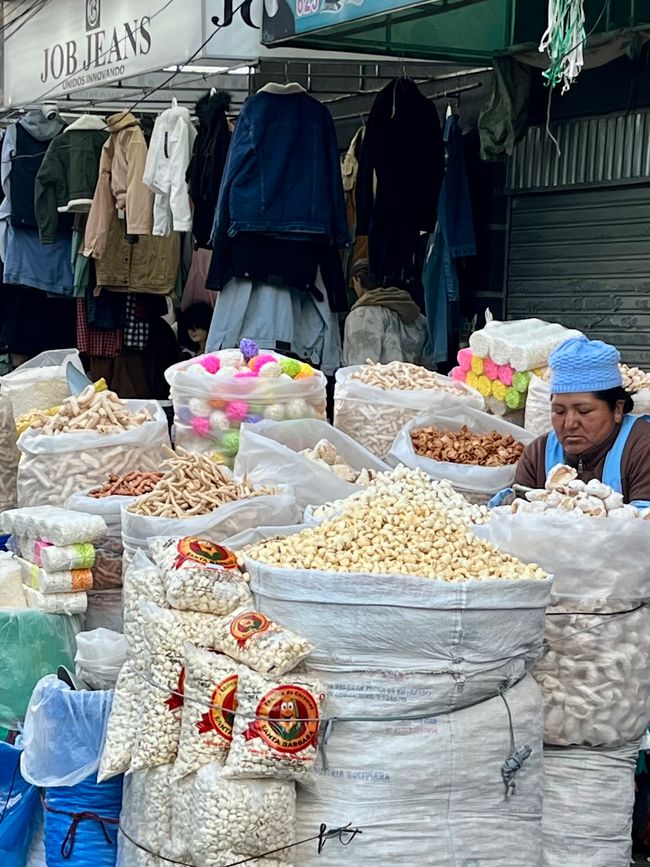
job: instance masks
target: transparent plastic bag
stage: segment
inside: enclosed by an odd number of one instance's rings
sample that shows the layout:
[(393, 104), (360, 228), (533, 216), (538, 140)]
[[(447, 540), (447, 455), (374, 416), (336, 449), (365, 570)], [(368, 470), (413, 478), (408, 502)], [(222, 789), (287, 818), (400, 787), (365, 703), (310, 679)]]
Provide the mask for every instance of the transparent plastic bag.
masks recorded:
[(19, 537), (17, 542), (21, 557), (30, 563), (43, 568), (46, 572), (51, 573), (73, 570), (91, 570), (95, 561), (95, 550), (92, 544), (86, 543), (62, 546), (56, 546), (38, 539)]
[(185, 647), (184, 664), (185, 668), (184, 697), (178, 753), (174, 767), (174, 779), (180, 779), (196, 771), (204, 765), (213, 762), (224, 766), (232, 738), (232, 730), (236, 705), (237, 678), (239, 666), (224, 655), (199, 649), (188, 643)]
[(24, 592), (28, 608), (49, 614), (62, 615), (69, 615), (84, 614), (88, 606), (88, 597), (85, 592), (53, 593), (44, 594), (30, 587), (23, 585)]
[(127, 659), (120, 671), (116, 682), (111, 712), (108, 720), (98, 773), (98, 780), (102, 782), (126, 771), (130, 768), (133, 747), (136, 737), (141, 704), (141, 699), (144, 689), (144, 680), (142, 676), (142, 660)]
[(124, 576), (123, 597), (123, 631), (128, 643), (130, 657), (142, 659), (146, 649), (144, 637), (144, 619), (140, 607), (141, 602), (150, 602), (162, 608), (167, 608), (166, 594), (162, 571), (150, 561), (143, 551), (139, 551), (127, 569)]
[(128, 410), (137, 411), (147, 408), (153, 419), (133, 428), (112, 433), (100, 433), (92, 430), (67, 432), (49, 435), (39, 430), (27, 430), (18, 438), (18, 448), (21, 454), (18, 471), (18, 500), (20, 505), (63, 505), (75, 493), (101, 485), (111, 473), (121, 475), (132, 470), (158, 471), (165, 458), (164, 448), (169, 446), (168, 421), (159, 402), (132, 400), (123, 402)]
[(221, 618), (215, 622), (214, 631), (215, 648), (261, 674), (280, 676), (293, 669), (310, 654), (313, 648), (308, 641), (290, 630), (271, 620), (260, 612), (248, 607), (242, 607), (227, 618)]
[(276, 779), (302, 781), (314, 770), (317, 754), (322, 708), (325, 698), (324, 686), (316, 679), (304, 676), (292, 677), (282, 681), (270, 680), (255, 672), (241, 669), (238, 676), (237, 703), (231, 746), (225, 765), (225, 776), (243, 779), (271, 777)]
[(78, 569), (50, 573), (25, 560), (21, 560), (21, 569), (23, 584), (45, 595), (77, 593), (91, 590), (93, 586), (92, 573), (90, 569)]
[(73, 690), (55, 675), (48, 675), (36, 685), (28, 707), (23, 735), (24, 751), (21, 760), (21, 771), (27, 781), (39, 787), (73, 786), (80, 782), (98, 769), (113, 697), (113, 690), (101, 691)]
[[(195, 827), (192, 836), (191, 858), (196, 864), (209, 864), (212, 856), (225, 846), (238, 856), (232, 863), (245, 857), (253, 857), (295, 845), (296, 798), (295, 785), (291, 782), (279, 780), (234, 780), (224, 776), (224, 771), (216, 763), (202, 768), (198, 771), (191, 796), (193, 800), (192, 814)], [(277, 852), (273, 857), (279, 864), (294, 865), (295, 850), (288, 848), (286, 852)]]
[(341, 479), (330, 469), (321, 466), (307, 456), (299, 454), (301, 450), (314, 448), (320, 440), (325, 439), (335, 446), (337, 453), (355, 470), (369, 469), (375, 473), (389, 471), (389, 466), (343, 432), (320, 420), (281, 421), (280, 422), (264, 421), (254, 425), (244, 424), (241, 431), (239, 452), (235, 464), (234, 472), (237, 477), (247, 477), (255, 484), (286, 484), (291, 486), (298, 503), (302, 508), (311, 503), (319, 504), (345, 497), (362, 490), (363, 486)]
[(435, 480), (449, 480), (457, 491), (490, 496), (513, 484), (517, 463), (500, 467), (488, 467), (433, 460), (416, 454), (411, 441), (411, 432), (416, 428), (429, 427), (456, 432), (466, 425), (474, 433), (483, 434), (495, 431), (504, 435), (510, 435), (525, 446), (534, 440), (533, 435), (507, 422), (470, 407), (463, 407), (422, 415), (408, 422), (395, 439), (387, 459), (394, 467), (401, 463), (413, 469), (421, 469)]
[(31, 839), (37, 823), (40, 806), (38, 789), (24, 780), (20, 772), (21, 749), (7, 743), (0, 743), (0, 801), (4, 805), (0, 827), (0, 863), (5, 867), (26, 867)]
[(15, 419), (34, 410), (46, 410), (60, 405), (70, 394), (67, 379), (66, 370), (69, 362), (83, 374), (84, 370), (77, 349), (63, 349), (44, 352), (27, 361), (14, 371), (0, 378), (0, 387), (11, 402)]

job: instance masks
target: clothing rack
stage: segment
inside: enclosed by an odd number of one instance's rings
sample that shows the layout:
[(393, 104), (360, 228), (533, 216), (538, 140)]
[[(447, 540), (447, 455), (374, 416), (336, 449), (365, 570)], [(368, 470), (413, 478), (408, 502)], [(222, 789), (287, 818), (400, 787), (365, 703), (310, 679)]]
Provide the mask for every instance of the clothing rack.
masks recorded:
[[(476, 83), (458, 88), (437, 93), (425, 95), (427, 99), (435, 100), (458, 96), (462, 93), (480, 88), (482, 85), (481, 81)], [(357, 111), (346, 115), (338, 115), (334, 116), (335, 122), (357, 118), (360, 118), (362, 114), (368, 115), (366, 111), (361, 113)]]

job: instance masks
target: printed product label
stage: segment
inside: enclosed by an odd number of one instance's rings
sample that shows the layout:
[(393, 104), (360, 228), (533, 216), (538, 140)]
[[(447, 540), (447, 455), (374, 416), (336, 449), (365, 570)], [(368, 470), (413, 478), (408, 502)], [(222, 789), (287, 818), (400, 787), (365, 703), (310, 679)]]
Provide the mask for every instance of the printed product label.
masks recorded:
[(228, 742), (232, 741), (232, 733), (234, 721), (234, 714), (238, 705), (236, 697), (238, 675), (232, 674), (218, 684), (211, 697), (211, 706), (209, 712), (203, 715), (201, 719), (197, 724), (197, 728), (200, 734), (206, 734), (213, 731), (217, 733)]
[(264, 615), (256, 611), (247, 611), (234, 618), (230, 625), (230, 632), (232, 636), (237, 642), (240, 647), (245, 647), (250, 640), (268, 632), (278, 631), (279, 627)]
[(315, 698), (304, 688), (293, 685), (281, 685), (265, 695), (257, 706), (256, 720), (249, 724), (244, 736), (247, 741), (258, 737), (279, 753), (296, 754), (313, 745), (318, 735), (319, 723), (319, 706)]
[(178, 556), (175, 563), (175, 569), (201, 567), (211, 569), (224, 570), (237, 569), (238, 567), (236, 555), (228, 549), (212, 542), (194, 537), (186, 537), (178, 542)]

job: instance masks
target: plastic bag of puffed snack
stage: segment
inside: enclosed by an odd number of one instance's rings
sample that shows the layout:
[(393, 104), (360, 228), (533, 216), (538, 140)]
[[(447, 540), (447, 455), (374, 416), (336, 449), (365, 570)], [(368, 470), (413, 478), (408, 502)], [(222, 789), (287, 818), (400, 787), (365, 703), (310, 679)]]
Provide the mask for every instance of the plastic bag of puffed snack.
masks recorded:
[(14, 535), (44, 539), (58, 546), (98, 541), (107, 534), (107, 526), (103, 518), (52, 506), (36, 506), (5, 511), (0, 516), (0, 531)]
[(168, 604), (176, 609), (200, 612), (223, 616), (229, 614), (242, 605), (253, 603), (246, 578), (238, 566), (236, 555), (231, 551), (212, 542), (194, 537), (186, 537), (179, 540), (153, 540), (149, 545), (154, 560), (165, 574)]
[(213, 644), (215, 618), (211, 615), (165, 610), (150, 603), (140, 603), (140, 610), (143, 618), (147, 651), (146, 675), (137, 737), (134, 745), (130, 771), (154, 767), (172, 762), (176, 759), (181, 728), (181, 717), (184, 700), (184, 646), (187, 640), (200, 647), (210, 648)]
[(191, 812), (195, 825), (191, 843), (191, 861), (197, 864), (208, 864), (212, 855), (223, 850), (224, 842), (230, 852), (237, 856), (227, 860), (213, 862), (226, 864), (238, 862), (244, 857), (258, 857), (267, 852), (274, 852), (273, 859), (280, 865), (294, 865), (295, 851), (291, 848), (295, 843), (296, 796), (294, 783), (280, 780), (236, 780), (224, 778), (224, 770), (214, 763), (199, 769), (190, 797), (193, 803)]
[(102, 782), (128, 770), (130, 766), (133, 746), (136, 736), (141, 701), (140, 697), (144, 691), (145, 683), (141, 670), (141, 662), (127, 659), (120, 671), (115, 687), (114, 696), (98, 773), (98, 782)]
[(59, 614), (72, 615), (85, 613), (88, 606), (88, 598), (86, 592), (79, 592), (51, 593), (45, 594), (23, 584), (23, 589), (27, 603), (27, 607), (48, 614)]
[(61, 546), (56, 546), (39, 539), (20, 537), (17, 542), (21, 557), (26, 560), (44, 569), (48, 572), (55, 572), (84, 569), (92, 569), (95, 561), (95, 547), (89, 543)]
[(198, 649), (188, 642), (185, 646), (185, 659), (184, 698), (178, 754), (174, 767), (174, 779), (180, 779), (204, 766), (212, 761), (224, 766), (232, 737), (239, 665), (224, 655)]
[(307, 657), (313, 648), (308, 641), (271, 620), (263, 614), (251, 608), (243, 607), (235, 611), (230, 618), (222, 618), (215, 623), (215, 648), (262, 674), (280, 676), (294, 668)]
[(237, 702), (232, 741), (225, 767), (226, 776), (236, 778), (272, 778), (301, 781), (313, 770), (318, 750), (318, 740), (322, 706), (325, 700), (324, 686), (318, 681), (308, 677), (292, 678), (290, 682), (270, 680), (255, 672), (241, 669), (238, 676)]
[(129, 657), (142, 659), (145, 652), (144, 629), (144, 619), (140, 609), (140, 602), (150, 602), (162, 608), (167, 607), (163, 577), (161, 570), (150, 561), (143, 552), (138, 552), (126, 570), (123, 581), (123, 632), (129, 644)]
[(21, 572), (23, 584), (46, 595), (57, 593), (61, 594), (76, 593), (91, 590), (93, 586), (93, 577), (90, 569), (83, 569), (49, 572), (21, 558)]

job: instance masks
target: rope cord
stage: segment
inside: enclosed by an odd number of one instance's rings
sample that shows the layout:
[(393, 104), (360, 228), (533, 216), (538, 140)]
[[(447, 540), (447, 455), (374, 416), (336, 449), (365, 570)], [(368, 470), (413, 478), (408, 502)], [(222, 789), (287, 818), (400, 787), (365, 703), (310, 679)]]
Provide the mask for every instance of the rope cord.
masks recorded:
[(116, 846), (116, 841), (112, 839), (106, 827), (108, 825), (119, 828), (119, 819), (111, 817), (106, 817), (91, 811), (67, 811), (54, 808), (49, 805), (41, 793), (41, 800), (44, 810), (53, 814), (68, 817), (72, 820), (62, 842), (60, 849), (61, 854), (64, 859), (70, 859), (74, 851), (77, 832), (82, 822), (87, 821), (94, 821), (99, 824), (108, 845), (111, 846)]
[[(337, 839), (342, 846), (349, 846), (355, 838), (364, 832), (359, 828), (352, 828), (350, 823), (345, 826), (331, 830), (323, 823), (320, 827), (319, 833), (313, 836), (286, 846), (278, 848), (257, 856), (245, 858), (229, 864), (222, 867), (236, 867), (257, 861), (261, 858), (266, 858), (312, 842), (318, 841), (318, 855), (322, 852), (327, 841), (331, 839)], [(117, 829), (130, 843), (140, 850), (157, 858), (164, 862), (182, 867), (200, 867), (190, 862), (169, 858), (154, 852), (131, 837), (120, 824)]]
[[(636, 607), (620, 612), (601, 613), (575, 612), (565, 613), (553, 612), (551, 616), (579, 616), (600, 617), (618, 619), (647, 607), (649, 603), (643, 603)], [(544, 641), (543, 646), (546, 648), (551, 648), (578, 635), (592, 632), (601, 628), (608, 620), (604, 620), (589, 627), (571, 632), (553, 641)]]

